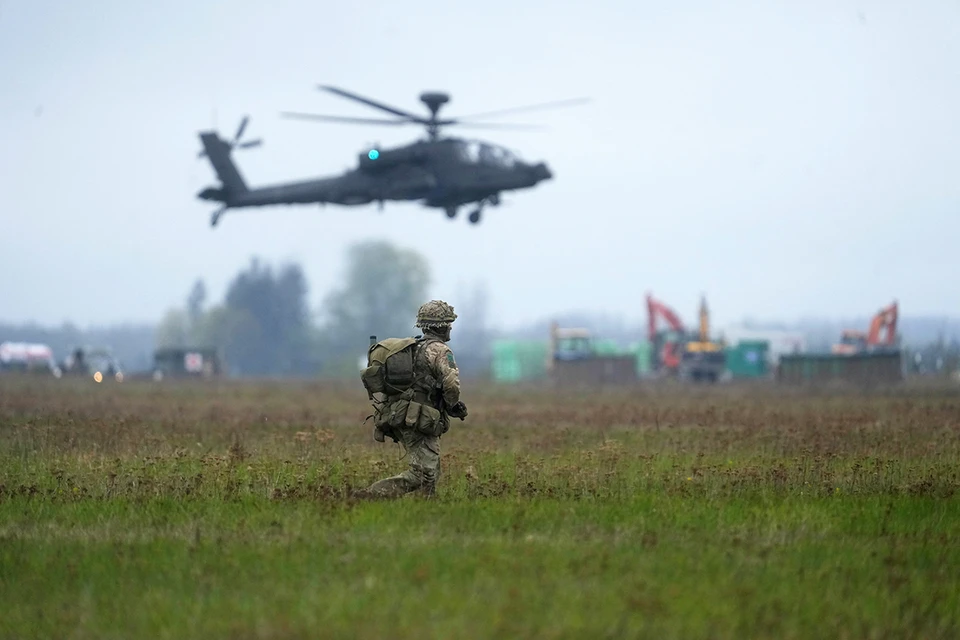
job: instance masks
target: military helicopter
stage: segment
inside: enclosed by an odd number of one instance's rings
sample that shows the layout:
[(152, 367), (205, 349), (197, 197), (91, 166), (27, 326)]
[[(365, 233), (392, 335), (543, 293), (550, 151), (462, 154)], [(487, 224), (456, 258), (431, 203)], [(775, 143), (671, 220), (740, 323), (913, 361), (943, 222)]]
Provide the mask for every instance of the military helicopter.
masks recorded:
[[(391, 149), (369, 148), (359, 154), (357, 167), (340, 175), (250, 189), (230, 156), (234, 149), (261, 146), (262, 140), (240, 142), (250, 117), (243, 117), (233, 140), (222, 140), (214, 130), (199, 133), (203, 148), (198, 157), (208, 157), (221, 183), (220, 187), (208, 187), (198, 193), (198, 198), (223, 203), (211, 216), (211, 226), (215, 226), (228, 209), (284, 204), (333, 204), (351, 206), (377, 203), (382, 211), (385, 201), (419, 201), (426, 207), (443, 209), (449, 219), (456, 218), (460, 206), (476, 204), (469, 216), (470, 223), (479, 223), (484, 206), (499, 206), (502, 192), (531, 188), (554, 176), (545, 163), (527, 163), (505, 148), (488, 142), (441, 136), (439, 128), (452, 125), (480, 128), (537, 128), (530, 125), (470, 122), (462, 118), (438, 118), (439, 109), (451, 99), (447, 93), (425, 92), (419, 96), (430, 112), (430, 117), (422, 117), (334, 87), (322, 85), (318, 88), (392, 114), (394, 119), (359, 118), (284, 112), (283, 117), (339, 122), (388, 125), (419, 124), (426, 127), (427, 138)], [(467, 116), (471, 118), (493, 117), (512, 112), (586, 102), (586, 97)]]

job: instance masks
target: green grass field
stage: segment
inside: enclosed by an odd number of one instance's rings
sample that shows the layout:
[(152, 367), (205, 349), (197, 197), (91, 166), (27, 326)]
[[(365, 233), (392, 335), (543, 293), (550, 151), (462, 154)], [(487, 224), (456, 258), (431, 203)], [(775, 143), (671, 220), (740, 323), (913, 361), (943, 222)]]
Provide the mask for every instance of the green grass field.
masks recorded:
[(375, 444), (362, 420), (370, 411), (358, 384), (102, 384), (0, 377), (0, 638), (374, 638), (639, 637), (666, 638), (960, 638), (960, 389), (929, 389), (856, 396), (728, 389), (554, 394), (544, 390), (465, 388), (470, 416), (443, 438), (443, 469), (435, 500), (412, 496), (393, 502), (360, 502), (351, 492), (405, 467), (396, 444)]

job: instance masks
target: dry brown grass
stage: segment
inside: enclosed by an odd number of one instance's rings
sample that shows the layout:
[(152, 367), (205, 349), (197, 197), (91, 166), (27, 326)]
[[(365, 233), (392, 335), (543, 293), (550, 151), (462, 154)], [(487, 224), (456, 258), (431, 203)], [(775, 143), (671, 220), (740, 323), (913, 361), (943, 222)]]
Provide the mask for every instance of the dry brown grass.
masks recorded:
[(541, 637), (646, 635), (652, 637), (948, 637), (960, 631), (960, 553), (952, 543), (960, 534), (960, 398), (957, 388), (904, 388), (873, 393), (811, 392), (754, 386), (683, 389), (642, 387), (593, 393), (464, 384), (470, 416), (443, 438), (443, 473), (436, 501), (410, 497), (396, 503), (357, 503), (352, 490), (404, 467), (395, 445), (372, 442), (367, 399), (359, 383), (253, 382), (96, 384), (91, 381), (0, 377), (0, 596), (9, 610), (0, 620), (0, 636), (95, 637), (315, 637), (324, 633), (357, 637)]

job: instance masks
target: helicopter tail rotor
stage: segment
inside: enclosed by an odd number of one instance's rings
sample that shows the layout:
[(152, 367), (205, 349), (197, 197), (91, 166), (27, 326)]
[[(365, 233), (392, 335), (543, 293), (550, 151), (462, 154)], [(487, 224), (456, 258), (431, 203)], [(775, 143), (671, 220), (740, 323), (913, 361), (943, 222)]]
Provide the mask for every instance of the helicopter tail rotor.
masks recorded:
[[(244, 116), (240, 123), (233, 139), (229, 141), (224, 141), (230, 151), (239, 148), (244, 149), (257, 147), (262, 145), (263, 141), (259, 139), (243, 142), (240, 141), (249, 122), (249, 116)], [(208, 155), (206, 148), (198, 153), (198, 158), (202, 158)]]

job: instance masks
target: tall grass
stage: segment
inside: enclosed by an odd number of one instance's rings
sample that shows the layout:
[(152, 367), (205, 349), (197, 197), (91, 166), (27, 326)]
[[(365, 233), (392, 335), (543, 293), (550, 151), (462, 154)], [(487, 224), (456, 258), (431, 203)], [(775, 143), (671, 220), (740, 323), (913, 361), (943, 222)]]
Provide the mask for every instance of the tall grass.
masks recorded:
[(633, 637), (952, 637), (960, 632), (960, 398), (954, 389), (905, 390), (867, 395), (817, 394), (758, 389), (636, 390), (555, 393), (544, 389), (467, 388), (470, 416), (443, 438), (442, 472), (436, 499), (409, 496), (394, 502), (359, 502), (354, 491), (405, 466), (397, 445), (372, 442), (365, 395), (355, 385), (255, 383), (95, 385), (84, 380), (0, 379), (0, 637)]

